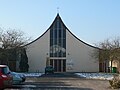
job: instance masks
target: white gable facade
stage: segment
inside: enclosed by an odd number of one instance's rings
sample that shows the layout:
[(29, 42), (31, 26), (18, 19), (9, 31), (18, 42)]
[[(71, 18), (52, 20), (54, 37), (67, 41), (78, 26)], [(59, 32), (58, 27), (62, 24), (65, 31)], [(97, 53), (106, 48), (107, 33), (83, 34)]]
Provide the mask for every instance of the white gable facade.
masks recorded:
[(32, 42), (28, 44), (27, 45), (27, 52), (29, 68), (29, 72), (43, 72), (45, 71), (45, 67), (50, 65), (54, 67), (55, 72), (99, 72), (99, 62), (93, 58), (92, 58), (90, 53), (95, 49), (98, 49), (84, 42), (79, 39), (74, 35), (71, 33), (69, 29), (65, 26), (60, 17), (58, 13), (55, 19), (51, 25), (45, 33), (38, 38)]

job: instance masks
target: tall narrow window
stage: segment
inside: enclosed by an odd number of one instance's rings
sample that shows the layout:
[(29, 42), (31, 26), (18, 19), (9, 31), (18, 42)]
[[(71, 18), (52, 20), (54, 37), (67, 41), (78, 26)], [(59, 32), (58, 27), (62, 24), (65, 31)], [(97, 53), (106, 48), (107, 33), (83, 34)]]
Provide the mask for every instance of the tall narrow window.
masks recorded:
[(57, 17), (53, 24), (52, 25), (50, 29), (50, 57), (66, 57), (66, 28), (63, 24), (60, 18), (61, 17)]

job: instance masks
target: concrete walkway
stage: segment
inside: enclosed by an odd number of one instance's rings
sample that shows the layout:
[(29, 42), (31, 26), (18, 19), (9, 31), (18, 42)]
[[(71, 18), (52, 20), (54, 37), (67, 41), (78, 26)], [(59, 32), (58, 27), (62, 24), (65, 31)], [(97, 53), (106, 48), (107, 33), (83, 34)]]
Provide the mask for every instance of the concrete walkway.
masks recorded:
[(15, 89), (20, 90), (113, 90), (110, 87), (109, 82), (106, 80), (99, 80), (89, 79), (81, 78), (77, 76), (73, 73), (56, 73), (54, 74), (49, 74), (45, 75), (45, 74), (40, 77), (31, 77), (27, 78), (26, 82), (22, 83), (24, 84), (19, 85), (15, 85), (11, 88), (5, 89), (8, 90), (13, 90), (13, 89), (17, 90)]
[(64, 77), (68, 77), (81, 78), (76, 75), (77, 74), (71, 73), (55, 73), (53, 74), (44, 74), (41, 76), (39, 77), (57, 77), (59, 78), (62, 77), (60, 78)]

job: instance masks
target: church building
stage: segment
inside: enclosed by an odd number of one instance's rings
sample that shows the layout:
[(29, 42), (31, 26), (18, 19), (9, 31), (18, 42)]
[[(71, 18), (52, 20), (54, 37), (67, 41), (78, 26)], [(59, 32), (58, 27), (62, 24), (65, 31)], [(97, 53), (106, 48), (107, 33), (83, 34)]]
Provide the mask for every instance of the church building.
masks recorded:
[[(94, 59), (90, 53), (94, 50), (99, 48), (97, 48), (84, 42), (78, 38), (72, 33), (71, 32), (66, 26), (63, 22), (59, 14), (58, 13), (50, 27), (39, 37), (37, 39), (26, 45), (27, 46), (27, 50), (26, 50), (28, 58), (29, 70), (29, 72), (45, 72), (45, 67), (50, 65), (54, 67), (55, 72), (99, 72), (99, 61)], [(79, 29), (78, 32), (80, 31)]]

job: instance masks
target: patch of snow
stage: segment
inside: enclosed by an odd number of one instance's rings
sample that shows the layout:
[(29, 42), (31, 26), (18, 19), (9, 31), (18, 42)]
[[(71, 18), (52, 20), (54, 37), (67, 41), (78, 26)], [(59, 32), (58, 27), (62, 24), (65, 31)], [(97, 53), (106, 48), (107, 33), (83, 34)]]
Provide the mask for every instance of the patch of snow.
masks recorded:
[(24, 85), (21, 87), (25, 88), (23, 87), (28, 88), (33, 88), (37, 86), (33, 85)]
[(21, 73), (23, 74), (27, 77), (39, 77), (43, 74), (45, 73)]
[[(113, 78), (113, 74), (111, 73), (74, 73), (77, 75), (81, 77), (87, 78), (90, 79), (98, 79), (107, 80), (111, 80)], [(23, 74), (27, 77), (39, 77), (45, 73), (21, 73)]]
[(74, 73), (77, 75), (81, 77), (87, 78), (90, 79), (98, 79), (107, 80), (111, 80), (113, 78), (113, 74), (107, 73)]

